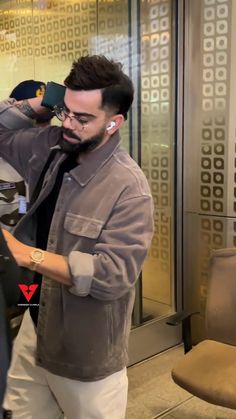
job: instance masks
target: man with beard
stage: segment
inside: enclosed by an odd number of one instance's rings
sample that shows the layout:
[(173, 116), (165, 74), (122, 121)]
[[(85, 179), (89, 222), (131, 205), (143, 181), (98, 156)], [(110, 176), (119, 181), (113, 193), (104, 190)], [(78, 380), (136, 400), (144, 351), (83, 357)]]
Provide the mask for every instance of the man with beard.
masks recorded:
[[(133, 99), (133, 86), (131, 81), (123, 72), (120, 64), (101, 56), (80, 57), (65, 80), (66, 91), (63, 105), (54, 109), (56, 115), (62, 122), (62, 127), (51, 127), (41, 130), (35, 128), (16, 131), (2, 131), (0, 141), (0, 154), (9, 160), (28, 182), (31, 201), (30, 208), (18, 225), (14, 237), (5, 230), (5, 238), (19, 266), (24, 267), (28, 279), (31, 271), (37, 284), (42, 280), (39, 308), (32, 305), (25, 315), (14, 348), (13, 358), (8, 379), (8, 389), (5, 405), (6, 409), (13, 411), (13, 418), (57, 419), (63, 411), (67, 419), (124, 419), (127, 397), (127, 351), (136, 282), (149, 247), (153, 231), (153, 204), (147, 181), (140, 168), (120, 145), (119, 129), (127, 118), (127, 114)], [(9, 107), (6, 103), (0, 118), (6, 119), (11, 115), (18, 119), (20, 128), (45, 111), (38, 97)]]

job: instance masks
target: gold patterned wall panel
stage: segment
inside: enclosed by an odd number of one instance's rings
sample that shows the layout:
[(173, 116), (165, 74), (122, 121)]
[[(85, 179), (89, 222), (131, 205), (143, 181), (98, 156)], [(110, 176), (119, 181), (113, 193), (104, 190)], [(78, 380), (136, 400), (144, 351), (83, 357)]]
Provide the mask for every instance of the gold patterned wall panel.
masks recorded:
[[(185, 145), (185, 219), (189, 220), (185, 225), (184, 258), (184, 279), (186, 286), (185, 300), (189, 308), (199, 309), (201, 316), (196, 322), (195, 334), (198, 338), (204, 337), (204, 318), (208, 281), (209, 257), (212, 249), (228, 247), (234, 247), (236, 243), (236, 215), (234, 187), (236, 176), (235, 159), (236, 155), (235, 140), (235, 99), (229, 100), (235, 95), (232, 91), (232, 81), (235, 77), (236, 71), (236, 56), (234, 47), (233, 24), (236, 14), (235, 2), (228, 0), (202, 0), (198, 2), (191, 0), (188, 19), (191, 23), (188, 32), (189, 54), (188, 84), (191, 88), (186, 92), (187, 113), (191, 116), (186, 122)], [(230, 114), (234, 119), (231, 136), (229, 126)]]
[[(4, 75), (6, 81), (2, 85), (7, 86), (9, 92), (15, 84), (22, 80), (29, 78), (33, 78), (46, 81), (51, 80), (62, 82), (70, 69), (72, 61), (82, 55), (86, 55), (92, 51), (94, 42), (97, 34), (97, 9), (95, 0), (87, 1), (42, 1), (38, 0), (30, 1), (24, 1), (12, 0), (7, 2), (1, 2), (0, 7), (0, 49), (1, 53), (0, 68), (2, 70), (8, 66), (8, 74)], [(1, 97), (5, 96), (5, 90), (1, 85)]]
[(172, 52), (173, 38), (171, 26), (172, 1), (164, 0), (141, 1), (141, 98), (142, 120), (142, 167), (149, 181), (153, 196), (155, 208), (155, 233), (150, 252), (143, 271), (143, 297), (171, 306), (172, 271), (173, 231), (173, 202), (172, 198), (173, 190), (173, 156), (172, 121), (172, 86), (174, 79), (172, 75)]
[[(113, 2), (109, 2), (102, 0), (98, 0), (98, 35), (95, 40), (96, 44), (96, 50), (100, 53), (110, 57), (115, 58), (123, 63), (128, 71), (129, 55), (129, 31), (128, 0), (118, 0)], [(132, 41), (136, 43), (136, 40)]]
[[(21, 63), (31, 63), (29, 73), (36, 73), (38, 78), (49, 79), (48, 71), (56, 80), (63, 79), (73, 60), (81, 56), (91, 53), (103, 53), (122, 61), (128, 71), (129, 48), (128, 27), (128, 10), (127, 1), (116, 1), (116, 2), (88, 0), (82, 1), (47, 1), (33, 0), (33, 7), (31, 1), (12, 1), (0, 3), (0, 25), (1, 31), (0, 46), (2, 61), (9, 55), (17, 61), (19, 67)], [(23, 70), (27, 72), (27, 66), (22, 64)]]
[[(94, 53), (98, 53), (121, 62), (126, 73), (129, 74), (130, 47), (129, 28), (128, 0), (118, 0), (114, 1), (98, 0), (98, 29), (97, 36), (92, 41), (92, 49)], [(122, 138), (122, 143), (129, 151), (129, 126), (127, 122), (122, 128), (121, 132)], [(132, 39), (132, 43), (136, 43), (138, 39)]]
[(230, 180), (227, 175), (229, 163), (229, 147), (228, 124), (230, 79), (229, 64), (231, 53), (231, 1), (213, 0), (205, 0), (203, 9), (201, 26), (202, 30), (202, 89), (201, 136), (200, 153), (201, 157), (200, 168), (200, 204), (199, 213), (207, 215), (201, 217), (200, 230), (201, 234), (199, 239), (200, 249), (200, 270), (201, 308), (203, 312), (207, 286), (207, 278), (209, 254), (212, 248), (232, 246), (234, 237), (227, 237), (227, 230), (230, 220), (215, 218), (216, 214), (225, 217), (229, 215), (227, 201)]
[(39, 78), (46, 79), (48, 70), (52, 74), (54, 80), (62, 81), (69, 70), (74, 59), (76, 59), (91, 52), (92, 41), (97, 32), (96, 13), (96, 0), (82, 1), (55, 1), (47, 2), (47, 7), (42, 7), (40, 1), (35, 0), (33, 3), (33, 19), (34, 41), (34, 46), (35, 68)]
[(227, 123), (229, 91), (229, 65), (231, 40), (230, 35), (231, 5), (231, 1), (215, 1), (205, 0), (202, 16), (202, 113), (201, 142), (200, 199), (200, 212), (217, 215), (222, 214), (227, 215), (227, 177), (228, 141), (228, 127)]
[[(128, 74), (129, 64), (128, 5), (128, 0), (118, 0), (114, 2), (99, 0), (83, 0), (79, 1), (69, 0), (65, 1), (57, 0), (41, 0), (27, 1), (11, 0), (0, 2), (0, 70), (3, 76), (1, 80), (0, 91), (0, 97), (3, 98), (7, 96), (15, 85), (23, 80), (32, 78), (45, 81), (53, 80), (61, 83), (69, 71), (73, 61), (83, 55), (101, 53), (120, 61), (124, 64), (124, 69)], [(124, 143), (128, 149), (129, 135), (128, 123), (123, 130)]]
[(16, 84), (20, 81), (26, 79), (31, 78), (34, 73), (33, 52), (32, 10), (32, 5), (30, 1), (25, 1), (14, 0), (10, 1), (0, 1), (0, 67), (1, 77), (0, 92), (1, 98), (5, 98)]

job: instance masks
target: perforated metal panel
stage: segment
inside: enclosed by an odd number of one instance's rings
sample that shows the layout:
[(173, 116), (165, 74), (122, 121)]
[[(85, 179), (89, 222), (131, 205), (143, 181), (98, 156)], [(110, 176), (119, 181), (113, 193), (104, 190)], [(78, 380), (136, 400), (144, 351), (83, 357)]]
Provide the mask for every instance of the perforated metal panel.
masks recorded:
[(170, 294), (171, 282), (172, 231), (173, 207), (172, 197), (173, 189), (173, 151), (171, 135), (172, 130), (171, 121), (172, 116), (171, 112), (172, 88), (172, 64), (171, 60), (172, 44), (171, 21), (171, 1), (154, 0), (150, 2), (141, 1), (141, 99), (142, 121), (142, 167), (149, 181), (155, 205), (155, 232), (148, 260), (143, 271), (144, 283), (144, 296), (168, 304), (172, 303)]
[[(28, 78), (38, 78), (46, 81), (52, 79), (61, 82), (67, 74), (74, 59), (92, 53), (103, 53), (107, 56), (111, 56), (124, 63), (126, 69), (128, 72), (128, 59), (129, 55), (128, 42), (128, 11), (127, 0), (112, 2), (91, 0), (77, 1), (70, 0), (64, 1), (59, 0), (51, 1), (42, 0), (26, 1), (11, 0), (7, 2), (3, 0), (0, 5), (0, 69), (6, 67), (6, 61), (10, 67), (10, 74), (3, 74), (2, 85), (9, 86), (9, 91), (19, 81)], [(5, 96), (1, 88), (1, 97)]]
[(185, 279), (189, 284), (186, 298), (189, 306), (199, 306), (202, 317), (204, 315), (208, 283), (208, 266), (211, 249), (235, 246), (235, 226), (236, 220), (234, 187), (235, 177), (235, 139), (230, 134), (230, 115), (235, 113), (235, 108), (231, 99), (232, 91), (232, 81), (235, 76), (231, 71), (235, 66), (234, 42), (232, 22), (235, 14), (235, 4), (230, 0), (202, 0), (198, 2), (190, 1), (189, 28), (189, 71), (186, 115), (190, 111), (185, 137), (185, 190), (186, 202), (185, 209), (188, 221), (185, 237)]
[(227, 175), (226, 177), (228, 142), (227, 118), (229, 94), (229, 72), (230, 46), (230, 1), (219, 1), (205, 0), (203, 9), (201, 26), (202, 30), (202, 116), (201, 147), (200, 212), (215, 214), (227, 214), (227, 209), (226, 205), (227, 181)]

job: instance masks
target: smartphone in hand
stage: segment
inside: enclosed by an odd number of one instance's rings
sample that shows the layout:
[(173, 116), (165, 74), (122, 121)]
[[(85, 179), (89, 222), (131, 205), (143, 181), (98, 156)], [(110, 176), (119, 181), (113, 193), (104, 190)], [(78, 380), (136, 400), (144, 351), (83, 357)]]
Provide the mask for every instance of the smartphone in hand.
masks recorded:
[(52, 110), (56, 106), (63, 106), (64, 104), (64, 99), (65, 91), (66, 87), (60, 84), (53, 82), (48, 82), (46, 86), (46, 88), (41, 105), (46, 107)]

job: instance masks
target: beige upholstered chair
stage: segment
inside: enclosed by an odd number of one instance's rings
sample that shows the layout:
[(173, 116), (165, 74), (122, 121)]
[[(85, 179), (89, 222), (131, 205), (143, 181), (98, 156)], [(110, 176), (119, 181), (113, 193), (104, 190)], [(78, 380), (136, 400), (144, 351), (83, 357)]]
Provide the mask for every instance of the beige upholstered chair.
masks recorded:
[(184, 356), (178, 364), (172, 371), (172, 378), (177, 384), (194, 395), (210, 403), (234, 409), (236, 409), (236, 248), (214, 250), (210, 262), (210, 278), (207, 301), (206, 312), (206, 323), (207, 339), (198, 344)]

